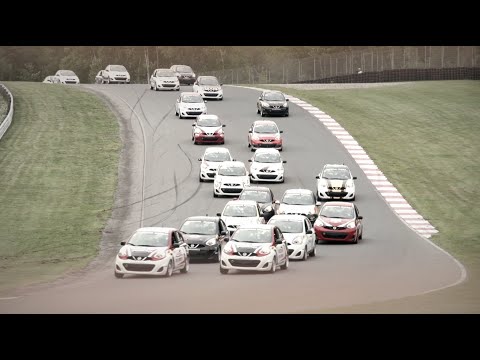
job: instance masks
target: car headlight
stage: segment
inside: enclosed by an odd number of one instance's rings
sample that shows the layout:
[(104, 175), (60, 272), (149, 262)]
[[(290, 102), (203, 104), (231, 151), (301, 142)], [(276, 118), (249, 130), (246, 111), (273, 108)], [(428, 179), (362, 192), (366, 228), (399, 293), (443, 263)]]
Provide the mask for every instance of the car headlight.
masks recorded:
[(349, 188), (353, 188), (354, 186), (353, 180), (348, 180), (346, 184), (346, 187)]
[(157, 261), (162, 259), (166, 257), (166, 253), (164, 252), (156, 252), (151, 258), (152, 261)]
[(286, 212), (282, 209), (278, 209), (277, 212), (277, 214), (283, 214)]
[(229, 243), (224, 247), (223, 252), (228, 255), (233, 255), (234, 251), (234, 249), (232, 245), (230, 244), (232, 243)]
[(321, 179), (319, 185), (320, 187), (325, 188), (329, 185), (328, 184), (327, 180), (323, 179)]
[(349, 222), (346, 226), (347, 228), (351, 229), (355, 228), (355, 221), (353, 221)]
[(208, 169), (208, 165), (204, 163), (201, 164), (201, 169), (204, 170)]
[(250, 181), (247, 177), (247, 179), (243, 181), (243, 185), (245, 186), (249, 186), (250, 185)]
[(283, 107), (288, 107), (288, 103), (286, 101), (283, 105)]
[(216, 244), (216, 240), (217, 240), (216, 238), (212, 238), (208, 240), (205, 244), (207, 246), (212, 246)]
[(270, 107), (270, 105), (266, 102), (261, 102), (261, 105), (264, 107)]
[(192, 73), (192, 77), (196, 77), (196, 74), (194, 73)]
[(300, 235), (299, 237), (294, 238), (292, 242), (292, 244), (301, 244), (303, 243), (303, 239)]
[(318, 217), (315, 222), (314, 225), (314, 226), (318, 226), (322, 227), (326, 225), (325, 224), (320, 218), (321, 217)]
[(196, 134), (199, 134), (203, 132), (201, 129), (197, 128), (194, 130), (195, 135)]
[(216, 133), (220, 135), (224, 133), (225, 132), (221, 129), (216, 132)]
[(262, 248), (257, 252), (257, 256), (265, 256), (269, 254), (270, 254), (271, 250), (271, 248), (269, 247), (264, 247)]
[(118, 256), (119, 258), (123, 260), (125, 260), (129, 257), (128, 256), (126, 253), (120, 252), (119, 251)]
[(280, 140), (281, 138), (282, 137), (278, 134), (275, 136), (275, 140)]

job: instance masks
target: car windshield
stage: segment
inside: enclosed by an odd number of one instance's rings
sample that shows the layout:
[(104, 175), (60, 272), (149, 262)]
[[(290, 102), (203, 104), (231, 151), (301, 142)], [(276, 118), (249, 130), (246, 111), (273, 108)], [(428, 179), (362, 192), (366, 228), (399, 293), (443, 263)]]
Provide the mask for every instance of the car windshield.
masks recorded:
[(60, 72), (58, 73), (62, 76), (76, 76), (76, 75), (73, 71), (67, 70), (58, 71)]
[(272, 231), (269, 229), (237, 229), (233, 235), (232, 240), (237, 242), (258, 243), (272, 243)]
[(190, 73), (192, 73), (193, 72), (191, 68), (192, 67), (186, 66), (178, 66), (177, 68), (177, 72)]
[(278, 129), (276, 125), (272, 124), (259, 124), (254, 127), (254, 132), (257, 133), (270, 133), (268, 134), (274, 133), (278, 133)]
[(181, 232), (188, 234), (211, 235), (217, 234), (217, 226), (215, 222), (210, 220), (188, 220), (183, 223), (180, 229)]
[(278, 93), (272, 92), (270, 93), (266, 93), (264, 97), (266, 101), (285, 101), (285, 98), (283, 94), (282, 93)]
[(314, 197), (310, 194), (300, 193), (285, 193), (283, 197), (281, 202), (287, 205), (314, 205), (315, 201)]
[(164, 232), (136, 232), (131, 238), (128, 243), (129, 245), (136, 246), (159, 247), (164, 247), (168, 246), (168, 233)]
[(218, 86), (219, 84), (218, 80), (214, 77), (206, 77), (198, 80), (198, 84), (201, 85), (213, 85)]
[(254, 157), (254, 161), (256, 162), (265, 163), (279, 163), (281, 162), (281, 158), (279, 154), (277, 153), (259, 153), (257, 152)]
[(182, 101), (185, 103), (202, 103), (204, 102), (201, 96), (199, 95), (185, 95), (187, 96), (183, 96)]
[(204, 159), (205, 161), (218, 162), (229, 161), (231, 160), (230, 156), (228, 152), (208, 152), (210, 153), (205, 153)]
[(239, 217), (258, 217), (256, 205), (249, 205), (231, 204), (227, 204), (224, 210), (222, 215), (224, 216)]
[(197, 121), (197, 125), (203, 127), (217, 127), (221, 126), (220, 120), (217, 118), (210, 118), (206, 117), (208, 118), (199, 118)]
[(244, 167), (234, 166), (230, 166), (226, 167), (221, 167), (219, 168), (217, 173), (218, 175), (227, 176), (246, 176), (246, 170)]
[(350, 179), (350, 174), (348, 170), (346, 169), (326, 169), (323, 173), (323, 178), (333, 180), (346, 180)]
[(354, 211), (352, 207), (342, 206), (326, 206), (320, 211), (320, 216), (331, 218), (335, 218), (350, 219), (354, 218)]
[(156, 77), (175, 77), (175, 75), (173, 71), (169, 70), (160, 70), (156, 72)]
[(256, 201), (260, 203), (271, 203), (272, 199), (269, 191), (244, 190), (239, 197), (239, 200), (252, 200)]
[(276, 219), (272, 218), (269, 222), (269, 224), (273, 224), (280, 228), (280, 230), (284, 233), (303, 233), (303, 221), (293, 220), (284, 220)]
[(125, 67), (121, 65), (112, 65), (111, 67), (110, 65), (110, 70), (113, 71), (121, 72), (125, 72), (127, 71)]

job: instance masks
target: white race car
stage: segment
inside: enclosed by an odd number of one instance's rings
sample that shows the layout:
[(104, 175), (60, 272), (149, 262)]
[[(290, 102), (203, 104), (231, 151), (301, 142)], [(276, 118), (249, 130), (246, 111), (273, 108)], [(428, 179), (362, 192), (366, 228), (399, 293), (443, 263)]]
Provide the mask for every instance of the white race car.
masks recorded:
[(214, 99), (223, 100), (223, 95), (222, 84), (220, 84), (217, 78), (213, 76), (199, 76), (195, 82), (193, 86), (193, 91), (201, 95), (205, 99)]
[(228, 202), (227, 203), (222, 212), (217, 214), (218, 217), (219, 215), (226, 225), (228, 230), (232, 234), (240, 225), (251, 224), (264, 224), (265, 222), (261, 209), (259, 205), (256, 201), (250, 200), (233, 200)]
[(208, 180), (213, 181), (216, 174), (218, 168), (221, 163), (225, 161), (234, 161), (228, 149), (224, 147), (210, 147), (206, 148), (203, 156), (197, 160), (201, 161), (199, 177), (199, 181), (202, 182)]
[(106, 84), (115, 83), (121, 83), (126, 84), (130, 83), (130, 75), (126, 68), (122, 65), (108, 65), (105, 69), (102, 75), (103, 77), (103, 83), (108, 83)]
[(236, 230), (227, 244), (223, 249), (220, 261), (220, 274), (228, 274), (229, 270), (242, 270), (268, 272), (273, 273), (280, 267), (287, 270), (289, 266), (289, 260), (286, 242), (282, 233), (279, 228), (273, 225), (260, 224), (254, 225), (243, 225)]
[(192, 92), (182, 92), (179, 96), (176, 101), (175, 108), (175, 115), (179, 116), (180, 119), (188, 117), (196, 117), (202, 114), (207, 114), (207, 109), (206, 102), (201, 96), (196, 93)]
[(79, 84), (80, 82), (79, 78), (78, 77), (73, 71), (69, 70), (58, 70), (55, 75), (53, 79), (55, 83), (66, 84)]
[(174, 271), (178, 270), (183, 273), (188, 273), (190, 260), (187, 243), (184, 240), (181, 233), (176, 228), (156, 227), (145, 227), (136, 230), (127, 242), (121, 242), (122, 247), (116, 257), (114, 273), (115, 277), (120, 278), (127, 274), (162, 276), (170, 277)]
[(55, 76), (47, 76), (43, 81), (42, 83), (46, 83), (51, 84), (58, 83), (58, 78), (57, 80)]
[(287, 242), (289, 258), (292, 259), (306, 260), (309, 256), (316, 257), (316, 241), (314, 231), (311, 223), (309, 219), (302, 215), (275, 215), (270, 219), (268, 223), (279, 227), (283, 234)]
[(213, 196), (217, 197), (220, 195), (232, 196), (239, 195), (245, 187), (250, 185), (250, 180), (249, 175), (244, 163), (239, 161), (225, 161), (220, 164), (214, 179)]
[(313, 224), (317, 218), (321, 203), (316, 201), (313, 191), (306, 189), (289, 189), (284, 192), (281, 201), (276, 201), (277, 206), (278, 204), (277, 213), (278, 215), (285, 214), (294, 214), (307, 216), (307, 217)]
[(349, 166), (337, 164), (325, 164), (321, 173), (316, 176), (317, 182), (317, 200), (328, 199), (332, 199), (355, 200), (355, 187), (354, 180), (358, 179), (352, 175), (348, 167)]
[(256, 150), (254, 156), (248, 160), (251, 164), (250, 169), (250, 174), (251, 182), (277, 182), (284, 183), (284, 168), (283, 164), (287, 161), (282, 160), (279, 150), (272, 148), (261, 148)]
[(156, 69), (150, 78), (150, 89), (158, 91), (161, 90), (171, 90), (180, 91), (180, 84), (178, 79), (173, 70), (167, 69)]

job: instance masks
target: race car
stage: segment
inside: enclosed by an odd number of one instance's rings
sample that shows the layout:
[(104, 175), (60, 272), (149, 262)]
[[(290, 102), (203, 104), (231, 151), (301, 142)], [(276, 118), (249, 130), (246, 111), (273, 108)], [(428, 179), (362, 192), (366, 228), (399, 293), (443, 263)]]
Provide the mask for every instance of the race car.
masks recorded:
[(283, 142), (282, 135), (283, 131), (278, 128), (277, 124), (273, 121), (255, 121), (251, 126), (248, 133), (248, 147), (253, 151), (259, 148), (273, 148), (283, 151)]
[(196, 121), (192, 125), (192, 136), (191, 138), (194, 144), (203, 144), (207, 143), (212, 144), (224, 144), (225, 140), (225, 136), (223, 128), (227, 125), (221, 123), (221, 122), (217, 115), (207, 114), (198, 116)]
[(250, 180), (249, 175), (244, 163), (239, 161), (225, 161), (219, 165), (216, 175), (214, 179), (213, 196), (217, 197), (221, 195), (230, 196), (234, 196), (240, 194), (246, 186), (250, 186)]
[(284, 183), (284, 168), (283, 164), (287, 162), (281, 158), (279, 151), (275, 149), (270, 148), (268, 149), (258, 149), (252, 158), (248, 160), (251, 164), (250, 169), (250, 176), (251, 182), (277, 182)]
[(234, 161), (228, 149), (224, 147), (210, 147), (206, 148), (203, 156), (197, 160), (201, 161), (199, 177), (199, 182), (209, 181), (213, 181), (219, 166), (222, 162), (227, 161)]
[(196, 117), (203, 114), (207, 114), (206, 100), (205, 102), (201, 96), (196, 93), (192, 92), (182, 92), (176, 101), (175, 108), (175, 115), (180, 117), (180, 119), (190, 117)]
[(320, 200), (334, 199), (355, 200), (355, 187), (354, 180), (358, 179), (352, 175), (347, 165), (339, 164), (325, 164), (320, 174), (316, 175), (317, 183), (317, 199)]

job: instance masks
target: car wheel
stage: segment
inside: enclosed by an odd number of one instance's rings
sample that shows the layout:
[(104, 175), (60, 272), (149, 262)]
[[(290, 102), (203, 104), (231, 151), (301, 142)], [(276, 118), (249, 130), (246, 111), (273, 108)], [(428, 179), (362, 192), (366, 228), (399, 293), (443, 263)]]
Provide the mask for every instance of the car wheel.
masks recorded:
[(213, 194), (214, 198), (217, 198), (218, 196), (215, 192), (214, 190)]
[(178, 91), (181, 89), (179, 88), (177, 89), (175, 90)]
[(260, 112), (261, 117), (264, 117), (265, 115), (263, 111), (263, 109), (261, 109)]
[(220, 263), (221, 261), (221, 246), (219, 245), (218, 249), (216, 262)]
[(361, 234), (360, 232), (359, 240), (362, 240), (363, 238), (363, 228)]
[(257, 114), (260, 114), (260, 111), (257, 106)]
[(290, 116), (289, 115), (288, 111), (284, 116), (286, 117)]
[(169, 261), (167, 268), (167, 270), (165, 276), (166, 277), (171, 277), (173, 273), (173, 265), (172, 261)]
[(285, 262), (281, 267), (282, 270), (287, 270), (289, 266), (289, 258), (287, 253)]
[(358, 236), (359, 235), (355, 234), (354, 238), (351, 243), (353, 244), (357, 244), (358, 242)]
[(182, 116), (180, 112), (179, 114), (179, 118), (182, 119), (184, 118)]
[(114, 272), (114, 276), (117, 278), (123, 278), (124, 276), (124, 274), (119, 273), (115, 271)]
[(220, 273), (224, 275), (227, 274), (228, 274), (229, 270), (230, 269), (225, 269), (220, 266)]
[(301, 260), (304, 261), (306, 261), (308, 257), (308, 254), (307, 247), (305, 247), (304, 252), (304, 254)]
[(200, 174), (199, 176), (199, 182), (204, 182), (204, 178), (203, 180)]
[(150, 90), (153, 90), (153, 87), (151, 83), (150, 84)]
[(277, 263), (276, 265), (277, 261), (276, 257), (273, 258), (273, 259), (271, 268), (269, 272), (271, 273), (275, 273), (276, 271)]
[(190, 259), (187, 255), (187, 257), (184, 268), (179, 271), (182, 273), (188, 273), (189, 269)]
[(314, 242), (313, 248), (311, 252), (310, 251), (309, 256), (314, 257), (316, 256), (316, 242)]
[(316, 196), (316, 200), (320, 202), (321, 200), (320, 196), (319, 196), (317, 192)]
[(223, 141), (219, 144), (224, 145), (226, 143)]

